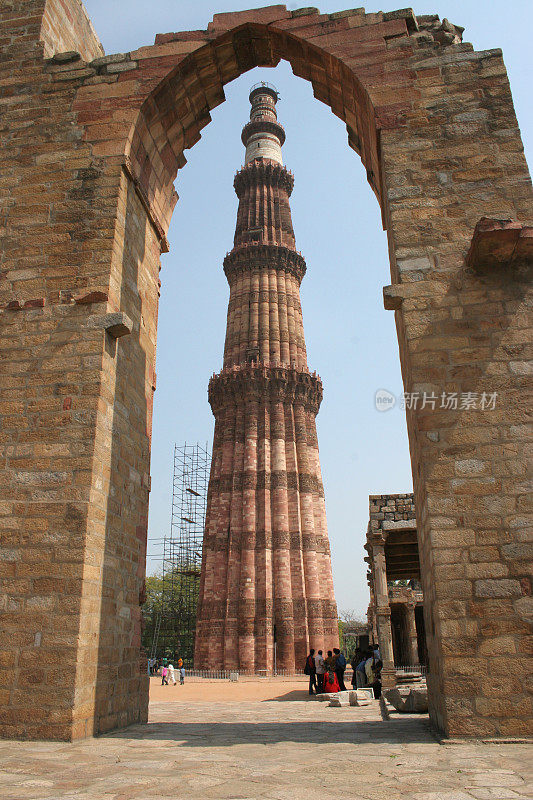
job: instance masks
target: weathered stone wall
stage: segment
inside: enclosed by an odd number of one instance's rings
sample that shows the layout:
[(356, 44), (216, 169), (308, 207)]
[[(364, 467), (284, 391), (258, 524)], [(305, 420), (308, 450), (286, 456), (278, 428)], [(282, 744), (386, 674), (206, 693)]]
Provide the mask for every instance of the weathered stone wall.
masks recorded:
[(373, 532), (382, 531), (388, 524), (383, 525), (384, 521), (389, 522), (412, 521), (414, 527), (416, 527), (416, 514), (414, 502), (414, 498), (412, 493), (405, 493), (401, 494), (392, 494), (370, 495), (369, 500), (369, 530)]
[(77, 51), (86, 62), (104, 55), (104, 50), (89, 18), (81, 0), (46, 0), (40, 3), (44, 8), (40, 38), (44, 45), (44, 54), (47, 58), (59, 53)]
[[(499, 258), (483, 273), (465, 259), (478, 220), (490, 216), (527, 222), (533, 216), (530, 181), (500, 50), (480, 52), (460, 42), (460, 29), (405, 12), (366, 14), (359, 10), (324, 16), (311, 9), (289, 12), (282, 6), (217, 16), (206, 30), (158, 36), (155, 46), (85, 62), (99, 52), (93, 38), (81, 57), (43, 59), (44, 3), (35, 1), (2, 5), (1, 119), (2, 257), (0, 271), (0, 319), (4, 363), (1, 386), (2, 598), (2, 733), (15, 736), (77, 736), (134, 719), (144, 704), (141, 672), (135, 662), (147, 503), (148, 447), (154, 366), (158, 258), (176, 200), (172, 181), (215, 106), (224, 100), (223, 85), (254, 66), (275, 66), (283, 57), (347, 125), (349, 144), (360, 154), (381, 207), (389, 238), (393, 284), (386, 292), (386, 305), (395, 309), (405, 392), (498, 392), (495, 409), (418, 406), (407, 411), (428, 628), (431, 715), (437, 726), (453, 735), (513, 735), (531, 732), (532, 707), (528, 687), (531, 600), (530, 519), (526, 487), (528, 387), (527, 366), (531, 336), (524, 263), (530, 256)], [(113, 344), (100, 317), (116, 310), (130, 315), (134, 331)], [(111, 664), (129, 677), (130, 696), (120, 695)], [(79, 34), (62, 33), (70, 50)], [(78, 1), (64, 0), (65, 7), (79, 14)]]
[[(38, 26), (18, 20), (23, 38), (3, 62), (2, 139), (3, 238), (0, 283), (2, 366), (1, 392), (2, 466), (2, 702), (1, 732), (8, 736), (70, 738), (143, 718), (144, 675), (139, 670), (140, 619), (139, 594), (144, 578), (148, 462), (149, 405), (144, 400), (143, 368), (149, 403), (152, 397), (159, 247), (141, 204), (120, 166), (94, 157), (72, 110), (77, 85), (60, 79), (53, 85), (42, 58)], [(133, 334), (117, 343), (103, 329), (105, 313), (125, 309), (135, 324)], [(141, 327), (139, 291), (145, 298), (148, 324)], [(118, 709), (118, 697), (130, 707)], [(139, 264), (147, 275), (138, 277)], [(126, 386), (133, 373), (138, 380)]]
[[(453, 47), (438, 57), (422, 48), (412, 59), (419, 96), (416, 113), (404, 131), (382, 131), (383, 164), (388, 187), (389, 237), (394, 240), (396, 258), (391, 269), (401, 303), (396, 314), (405, 389), (409, 392), (457, 392), (460, 406), (462, 393), (477, 393), (478, 408), (450, 409), (429, 405), (406, 411), (414, 479), (431, 677), (428, 683), (432, 718), (440, 728), (459, 735), (531, 735), (532, 706), (527, 683), (531, 668), (528, 612), (531, 607), (531, 559), (526, 474), (528, 460), (527, 427), (531, 400), (527, 361), (531, 353), (530, 283), (520, 264), (503, 266), (485, 274), (465, 268), (464, 253), (477, 221), (482, 216), (528, 220), (532, 217), (531, 188), (504, 64), (498, 50), (479, 54)], [(481, 393), (497, 393), (496, 409), (480, 410)], [(513, 676), (509, 685), (504, 677), (509, 666)]]
[[(393, 580), (417, 579), (419, 575), (418, 545), (416, 537), (417, 525), (413, 493), (369, 495), (369, 518), (365, 549), (369, 555), (365, 558), (370, 567), (367, 574), (370, 592), (370, 603), (368, 609), (368, 618), (374, 637), (379, 643), (383, 665), (382, 682), (384, 687), (393, 687), (396, 682), (395, 666), (419, 663), (416, 643), (415, 606), (415, 593), (411, 587), (392, 587)], [(422, 591), (417, 599), (422, 602)]]

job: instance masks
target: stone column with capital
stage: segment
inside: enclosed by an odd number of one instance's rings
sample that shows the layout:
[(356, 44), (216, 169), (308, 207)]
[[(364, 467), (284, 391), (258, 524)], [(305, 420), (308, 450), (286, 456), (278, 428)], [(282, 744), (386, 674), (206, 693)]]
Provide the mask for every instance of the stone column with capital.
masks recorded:
[(391, 624), (391, 612), (389, 600), (387, 578), (385, 554), (385, 538), (380, 534), (371, 537), (371, 548), (370, 552), (376, 608), (376, 615), (378, 639), (383, 666), (381, 675), (383, 689), (390, 688), (396, 685), (396, 674), (394, 665)]
[(419, 663), (417, 634), (415, 618), (415, 602), (414, 601), (407, 603), (405, 607), (406, 613), (405, 619), (406, 621), (406, 639), (408, 651), (408, 656), (410, 665), (415, 665)]

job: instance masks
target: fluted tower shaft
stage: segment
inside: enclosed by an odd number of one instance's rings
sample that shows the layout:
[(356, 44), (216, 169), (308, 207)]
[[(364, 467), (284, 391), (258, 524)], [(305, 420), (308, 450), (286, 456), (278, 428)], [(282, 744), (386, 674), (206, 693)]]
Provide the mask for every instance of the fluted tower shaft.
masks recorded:
[(223, 370), (209, 381), (209, 400), (216, 419), (203, 554), (195, 655), (196, 666), (271, 673), (274, 667), (291, 670), (302, 666), (309, 647), (330, 648), (338, 645), (338, 630), (315, 420), (323, 394), (320, 378), (308, 370), (299, 288), (306, 269), (303, 257), (296, 250), (289, 200), (294, 181), (291, 173), (283, 166), (281, 148), (286, 136), (276, 114), (277, 91), (263, 84), (251, 90), (251, 115), (241, 134), (246, 150), (245, 166), (236, 174), (234, 185), (239, 201), (234, 246), (223, 262), (230, 288)]

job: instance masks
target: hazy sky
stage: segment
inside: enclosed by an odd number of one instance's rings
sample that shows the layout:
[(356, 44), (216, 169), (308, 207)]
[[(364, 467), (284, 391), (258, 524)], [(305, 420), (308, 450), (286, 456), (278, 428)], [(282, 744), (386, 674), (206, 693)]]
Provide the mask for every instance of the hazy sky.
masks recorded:
[[(359, 157), (348, 147), (345, 125), (324, 105), (313, 98), (311, 84), (293, 76), (289, 65), (284, 61), (275, 69), (255, 69), (225, 87), (226, 101), (212, 113), (213, 123), (202, 130), (202, 138), (187, 154), (188, 162), (178, 175), (175, 187), (180, 197), (169, 232), (171, 252), (163, 257), (153, 437), (149, 537), (150, 541), (170, 532), (173, 442), (211, 442), (214, 422), (206, 397), (209, 375), (221, 369), (229, 288), (221, 267), (224, 255), (232, 246), (237, 207), (232, 178), (245, 159), (239, 133), (249, 114), (248, 89), (260, 79), (275, 84), (281, 96), (277, 112), (288, 138), (283, 148), (284, 162), (296, 178), (291, 203), (297, 246), (306, 258), (307, 270), (301, 290), (309, 366), (322, 376), (325, 397), (317, 420), (338, 609), (352, 609), (364, 615), (368, 602), (363, 546), (368, 518), (368, 494), (413, 490), (404, 413), (397, 408), (381, 414), (374, 409), (374, 393), (382, 387), (400, 395), (402, 388), (393, 312), (383, 310), (382, 286), (390, 283), (386, 236), (382, 229), (378, 204), (368, 185)], [(415, 14), (436, 14), (466, 28), (463, 39), (473, 43), (476, 50), (502, 47), (527, 152), (532, 142), (530, 26), (531, 4), (521, 0), (433, 0), (414, 5)], [(206, 28), (214, 13), (260, 7), (269, 3), (237, 0), (185, 2), (181, 0), (85, 0), (85, 5), (107, 53), (124, 52), (153, 42), (155, 33)], [(366, 12), (396, 10), (402, 2), (367, 4)], [(321, 12), (339, 11), (354, 5), (328, 1), (320, 4)], [(149, 573), (158, 568), (156, 559), (148, 560)], [(304, 4), (288, 3), (291, 10)], [(149, 540), (149, 553), (157, 549)]]

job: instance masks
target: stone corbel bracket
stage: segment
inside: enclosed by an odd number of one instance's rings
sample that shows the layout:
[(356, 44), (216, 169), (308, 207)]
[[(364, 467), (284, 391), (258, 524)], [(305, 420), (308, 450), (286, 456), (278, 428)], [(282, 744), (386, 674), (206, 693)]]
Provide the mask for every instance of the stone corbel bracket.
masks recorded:
[(130, 317), (124, 312), (112, 312), (107, 314), (90, 316), (87, 321), (87, 327), (94, 329), (104, 329), (113, 339), (117, 339), (123, 336), (131, 334), (133, 327), (133, 323)]
[(510, 219), (497, 219), (482, 217), (476, 225), (465, 261), (467, 267), (478, 273), (492, 270), (526, 266), (533, 264), (533, 226)]
[(404, 299), (431, 297), (439, 296), (444, 290), (442, 284), (437, 281), (429, 280), (423, 280), (410, 283), (394, 284), (383, 287), (383, 296), (384, 308), (387, 310), (400, 310)]
[(393, 311), (400, 310), (403, 299), (402, 288), (404, 287), (400, 284), (384, 286), (383, 289), (383, 298), (384, 308), (387, 310), (395, 310)]

